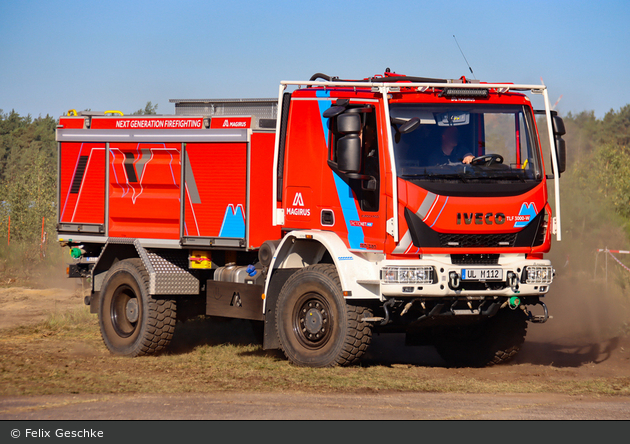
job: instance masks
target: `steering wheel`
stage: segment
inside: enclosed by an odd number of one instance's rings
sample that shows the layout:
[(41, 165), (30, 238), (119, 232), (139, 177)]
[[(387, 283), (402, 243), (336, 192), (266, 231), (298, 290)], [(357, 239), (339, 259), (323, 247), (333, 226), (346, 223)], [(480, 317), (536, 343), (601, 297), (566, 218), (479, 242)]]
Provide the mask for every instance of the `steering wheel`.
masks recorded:
[(498, 154), (485, 154), (487, 155), (478, 156), (471, 160), (470, 164), (474, 166), (479, 166), (483, 165), (485, 166), (489, 166), (495, 163), (502, 164), (504, 160), (502, 156)]

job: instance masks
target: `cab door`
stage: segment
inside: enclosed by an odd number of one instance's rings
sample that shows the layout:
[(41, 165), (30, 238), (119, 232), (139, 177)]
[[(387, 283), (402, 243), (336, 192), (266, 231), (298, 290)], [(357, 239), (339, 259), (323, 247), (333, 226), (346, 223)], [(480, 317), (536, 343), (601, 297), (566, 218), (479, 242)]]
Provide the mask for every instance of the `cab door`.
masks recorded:
[(340, 225), (337, 229), (347, 234), (347, 245), (351, 251), (384, 251), (386, 228), (386, 201), (383, 197), (383, 187), (381, 157), (385, 151), (382, 143), (379, 139), (379, 133), (377, 125), (377, 101), (364, 101), (349, 101), (341, 113), (334, 115), (336, 111), (323, 112), (323, 116), (328, 118), (328, 125), (330, 132), (328, 143), (327, 175), (332, 177), (334, 184), (333, 206), (335, 213), (341, 216)]

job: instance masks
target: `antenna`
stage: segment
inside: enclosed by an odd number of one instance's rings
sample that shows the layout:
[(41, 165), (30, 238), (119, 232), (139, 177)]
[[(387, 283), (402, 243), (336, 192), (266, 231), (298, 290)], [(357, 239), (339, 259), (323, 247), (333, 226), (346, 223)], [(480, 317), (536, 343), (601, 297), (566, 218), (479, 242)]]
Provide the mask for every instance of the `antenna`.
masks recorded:
[[(562, 98), (563, 96), (564, 95), (560, 95), (560, 96), (551, 108), (551, 110), (555, 110), (556, 107)], [(542, 76), (540, 77), (542, 85), (545, 85), (543, 80)]]
[(560, 97), (558, 99), (551, 108), (553, 110), (555, 110), (556, 107), (562, 98), (563, 95), (560, 95)]
[(476, 78), (471, 67), (466, 58), (454, 34), (453, 37), (454, 38), (459, 49), (470, 71), (473, 76), (473, 78), (477, 79)]

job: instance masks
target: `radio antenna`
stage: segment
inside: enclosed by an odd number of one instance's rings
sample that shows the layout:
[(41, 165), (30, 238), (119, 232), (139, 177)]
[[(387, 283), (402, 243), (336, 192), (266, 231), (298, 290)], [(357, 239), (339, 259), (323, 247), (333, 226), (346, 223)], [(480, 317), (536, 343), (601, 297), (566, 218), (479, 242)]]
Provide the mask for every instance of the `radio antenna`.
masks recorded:
[(454, 34), (453, 37), (466, 63), (471, 73), (475, 79), (476, 81), (476, 78), (471, 67), (466, 58)]

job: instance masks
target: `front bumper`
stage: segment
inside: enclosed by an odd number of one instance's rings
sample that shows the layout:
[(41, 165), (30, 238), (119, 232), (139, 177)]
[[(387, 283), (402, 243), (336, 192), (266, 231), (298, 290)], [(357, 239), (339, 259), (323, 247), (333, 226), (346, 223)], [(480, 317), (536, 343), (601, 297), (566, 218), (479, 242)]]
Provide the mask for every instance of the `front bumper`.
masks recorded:
[(465, 297), (469, 299), (483, 299), (489, 296), (541, 296), (547, 293), (553, 280), (554, 271), (549, 260), (528, 260), (522, 255), (500, 257), (497, 264), (476, 264), (456, 265), (451, 263), (450, 255), (427, 257), (414, 261), (385, 261), (381, 263), (380, 276), (380, 291), (383, 297)]

